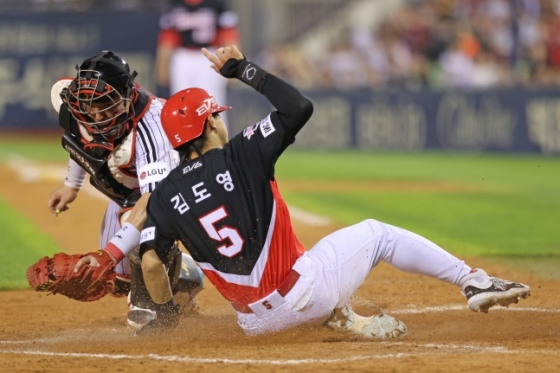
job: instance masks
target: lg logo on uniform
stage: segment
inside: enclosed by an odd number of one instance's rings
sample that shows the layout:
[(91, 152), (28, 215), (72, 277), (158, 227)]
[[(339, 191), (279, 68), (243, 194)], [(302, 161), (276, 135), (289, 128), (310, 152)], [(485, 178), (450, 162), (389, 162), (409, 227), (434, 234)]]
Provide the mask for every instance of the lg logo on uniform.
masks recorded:
[(164, 175), (166, 174), (166, 170), (165, 168), (161, 169), (161, 168), (159, 169), (153, 169), (142, 172), (140, 176), (141, 179), (145, 179), (146, 177), (160, 175)]

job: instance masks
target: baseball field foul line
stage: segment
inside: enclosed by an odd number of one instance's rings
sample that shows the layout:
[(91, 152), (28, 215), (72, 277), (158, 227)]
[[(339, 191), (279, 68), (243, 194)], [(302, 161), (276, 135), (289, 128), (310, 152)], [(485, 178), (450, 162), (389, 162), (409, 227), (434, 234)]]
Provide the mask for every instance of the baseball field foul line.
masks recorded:
[[(452, 305), (448, 306), (439, 306), (419, 308), (411, 308), (391, 310), (384, 310), (390, 314), (418, 314), (432, 312), (438, 312), (455, 311), (468, 310), (468, 306), (464, 305)], [(497, 311), (531, 312), (546, 313), (560, 313), (560, 309), (549, 308), (523, 307), (516, 307), (518, 306), (511, 307), (493, 306), (492, 311)], [(369, 299), (356, 296), (352, 296), (352, 303), (355, 305), (359, 305), (373, 307), (377, 307), (376, 303)]]
[[(16, 350), (12, 349), (4, 350), (0, 350), (0, 353), (7, 354), (19, 354), (37, 356), (68, 357), (75, 358), (91, 358), (121, 360), (132, 360), (147, 359), (170, 362), (189, 363), (251, 364), (272, 365), (292, 365), (322, 363), (325, 364), (331, 364), (374, 359), (401, 358), (414, 357), (432, 355), (452, 354), (458, 352), (512, 354), (519, 353), (520, 351), (509, 350), (503, 346), (487, 347), (451, 345), (427, 344), (418, 346), (431, 350), (426, 352), (381, 354), (364, 356), (355, 356), (346, 358), (334, 359), (301, 359), (279, 360), (265, 360), (243, 359), (237, 360), (225, 358), (199, 358), (173, 355), (165, 356), (155, 354), (141, 355), (129, 355), (121, 354), (117, 355), (105, 354), (77, 353), (65, 353), (31, 350)], [(549, 353), (552, 351), (538, 351), (545, 353)]]
[[(17, 155), (13, 155), (6, 163), (11, 169), (17, 173), (20, 180), (27, 183), (33, 183), (45, 181), (54, 182), (52, 181), (61, 182), (64, 180), (66, 174), (67, 166), (40, 164), (24, 157)], [(290, 213), (293, 218), (305, 224), (316, 226), (327, 226), (333, 223), (330, 218), (316, 214), (291, 206), (289, 206)], [(84, 183), (84, 191), (93, 197), (103, 200), (108, 201), (107, 197), (98, 191), (88, 183)]]
[[(450, 306), (446, 307), (432, 307), (405, 309), (395, 310), (388, 312), (394, 314), (418, 314), (430, 312), (440, 312), (462, 310), (466, 310), (469, 308), (466, 306)], [(515, 307), (511, 308), (498, 306), (492, 307), (492, 312), (496, 311), (521, 312), (528, 312), (551, 313), (560, 313), (560, 309), (549, 309), (529, 307)]]

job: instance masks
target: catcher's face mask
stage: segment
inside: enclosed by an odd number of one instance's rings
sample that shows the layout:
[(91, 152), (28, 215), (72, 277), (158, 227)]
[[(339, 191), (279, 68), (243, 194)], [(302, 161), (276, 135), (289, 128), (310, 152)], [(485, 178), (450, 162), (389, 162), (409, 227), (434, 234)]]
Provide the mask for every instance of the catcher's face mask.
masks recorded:
[(78, 72), (76, 78), (67, 88), (62, 90), (61, 97), (76, 121), (87, 130), (89, 134), (96, 137), (100, 136), (107, 141), (111, 142), (127, 133), (135, 115), (132, 103), (134, 91), (132, 82), (137, 72), (131, 74), (127, 63), (119, 57), (110, 52), (104, 51), (98, 55), (86, 60), (77, 68)]
[(134, 112), (130, 97), (125, 97), (117, 90), (103, 81), (98, 79), (80, 79), (79, 81), (75, 81), (67, 88), (63, 99), (71, 109), (72, 116), (92, 135), (100, 135), (109, 140), (120, 137), (126, 132), (127, 126), (127, 122), (134, 117)]

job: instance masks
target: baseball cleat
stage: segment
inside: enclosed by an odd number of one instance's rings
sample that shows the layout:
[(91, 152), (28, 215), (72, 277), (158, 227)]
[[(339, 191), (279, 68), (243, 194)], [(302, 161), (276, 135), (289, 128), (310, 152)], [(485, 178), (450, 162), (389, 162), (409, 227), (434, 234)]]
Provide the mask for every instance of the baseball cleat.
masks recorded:
[(392, 317), (386, 314), (375, 315), (370, 317), (364, 317), (357, 314), (348, 307), (344, 307), (335, 309), (332, 316), (327, 322), (327, 326), (332, 329), (347, 332), (371, 339), (385, 340), (399, 337), (407, 334), (407, 328), (405, 324), (399, 320)]
[(139, 307), (134, 305), (130, 300), (130, 293), (128, 299), (128, 303), (129, 311), (127, 315), (127, 325), (134, 330), (137, 331), (141, 329), (148, 324), (157, 318), (156, 312), (152, 310)]
[(141, 329), (148, 324), (156, 319), (156, 314), (152, 311), (147, 309), (143, 309), (133, 306), (129, 312), (127, 316), (127, 323), (129, 327), (136, 331)]
[(483, 269), (475, 269), (462, 280), (462, 293), (466, 296), (469, 308), (476, 313), (480, 311), (487, 313), (489, 308), (495, 305), (500, 305), (506, 307), (513, 303), (518, 303), (519, 299), (524, 299), (530, 296), (530, 287), (524, 284), (505, 280), (489, 276)]
[(160, 331), (166, 331), (177, 327), (179, 323), (180, 313), (181, 307), (172, 300), (164, 304), (158, 304), (155, 310), (143, 309), (139, 307), (133, 306), (130, 307), (130, 311), (127, 318), (127, 322), (130, 327), (134, 329), (134, 335), (137, 336)]

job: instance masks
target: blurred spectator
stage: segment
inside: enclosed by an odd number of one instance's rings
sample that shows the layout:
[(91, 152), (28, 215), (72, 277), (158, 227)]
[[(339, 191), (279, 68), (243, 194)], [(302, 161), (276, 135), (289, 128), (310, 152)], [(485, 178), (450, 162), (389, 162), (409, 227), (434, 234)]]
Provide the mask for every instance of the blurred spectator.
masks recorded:
[(71, 11), (86, 11), (89, 5), (88, 5), (87, 1), (83, 0), (32, 0), (32, 9), (40, 11)]
[[(267, 48), (260, 55), (261, 65), (303, 87), (335, 87), (341, 89), (364, 87), (400, 86), (441, 88), (452, 87), (484, 89), (503, 86), (560, 86), (560, 0), (405, 0), (402, 6), (373, 29), (368, 29), (363, 25), (352, 25), (327, 47), (323, 55), (308, 56), (294, 44), (276, 45)], [(172, 54), (189, 54), (189, 47), (198, 55), (199, 46), (237, 43), (237, 16), (226, 8), (226, 0), (2, 0), (0, 5), (25, 7), (31, 1), (31, 10), (50, 11), (89, 11), (97, 9), (130, 10), (160, 7), (164, 4), (173, 4), (172, 10), (161, 18), (163, 27), (156, 71), (158, 83), (168, 85), (170, 72), (167, 67)], [(187, 85), (202, 85), (214, 77), (205, 60), (201, 60), (204, 65), (197, 68), (196, 62), (187, 62), (194, 67), (188, 71), (182, 68), (184, 62), (176, 62), (177, 78), (171, 79), (173, 92)], [(202, 8), (225, 9), (224, 13), (213, 18), (217, 23), (208, 22), (212, 17), (202, 11), (199, 18), (195, 13)], [(192, 72), (201, 80), (182, 81), (181, 74)], [(212, 35), (212, 41), (196, 42), (194, 35)], [(220, 93), (226, 90), (209, 88), (221, 100)], [(185, 29), (179, 30), (171, 24), (176, 21)], [(209, 24), (215, 24), (214, 28), (205, 28)]]
[(474, 65), (472, 58), (463, 51), (458, 41), (454, 41), (446, 51), (441, 56), (439, 61), (446, 85), (455, 87), (468, 88), (471, 86), (471, 82)]
[(556, 69), (560, 68), (560, 1), (556, 1), (549, 14), (545, 23), (546, 30), (545, 33), (545, 37), (547, 52), (547, 64), (553, 68)]
[[(330, 86), (340, 88), (374, 87), (400, 85), (411, 87), (454, 87), (480, 89), (514, 85), (537, 86), (560, 86), (560, 0), (408, 0), (397, 12), (369, 32), (361, 28), (351, 29), (341, 35), (323, 56), (313, 56), (309, 62), (313, 67), (308, 75), (313, 79), (309, 86)], [(282, 65), (282, 54), (274, 58), (276, 66)]]
[(274, 74), (279, 76), (288, 81), (297, 85), (302, 88), (311, 88), (314, 86), (316, 79), (308, 61), (301, 51), (293, 45), (288, 44), (282, 45), (272, 45), (260, 54), (256, 61), (262, 66), (267, 66), (267, 70)]
[(30, 0), (30, 4), (25, 1), (19, 0), (2, 0), (0, 5), (6, 9), (29, 9), (40, 12), (51, 11), (59, 12), (64, 11), (81, 11), (104, 10), (132, 11), (134, 10), (151, 8), (156, 9), (161, 6), (162, 0), (97, 0), (93, 1), (89, 0)]
[(475, 59), (478, 55), (480, 51), (481, 46), (477, 38), (474, 34), (470, 25), (465, 22), (457, 26), (456, 36), (459, 50), (470, 59)]
[(340, 40), (330, 49), (328, 60), (324, 61), (326, 70), (324, 76), (324, 82), (337, 88), (353, 88), (367, 85), (367, 66), (365, 62), (361, 57), (356, 49), (354, 49), (348, 40)]
[(473, 60), (471, 80), (470, 82), (472, 87), (476, 89), (484, 89), (504, 85), (508, 78), (504, 73), (504, 68), (500, 64), (496, 57), (487, 51), (481, 51)]

